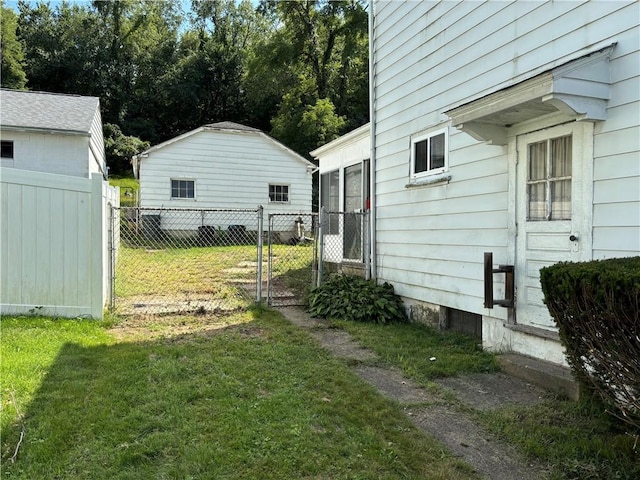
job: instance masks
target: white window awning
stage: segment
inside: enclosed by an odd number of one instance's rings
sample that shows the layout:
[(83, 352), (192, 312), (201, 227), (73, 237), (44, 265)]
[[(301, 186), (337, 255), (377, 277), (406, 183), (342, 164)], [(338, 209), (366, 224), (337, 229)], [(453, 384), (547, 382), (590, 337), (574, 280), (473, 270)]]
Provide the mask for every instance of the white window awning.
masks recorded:
[(549, 114), (560, 112), (577, 121), (596, 121), (607, 120), (606, 106), (610, 96), (610, 73), (609, 60), (615, 43), (603, 49), (572, 61), (517, 84), (445, 112), (451, 119), (454, 126), (478, 140), (497, 145), (507, 145), (507, 128), (515, 124)]

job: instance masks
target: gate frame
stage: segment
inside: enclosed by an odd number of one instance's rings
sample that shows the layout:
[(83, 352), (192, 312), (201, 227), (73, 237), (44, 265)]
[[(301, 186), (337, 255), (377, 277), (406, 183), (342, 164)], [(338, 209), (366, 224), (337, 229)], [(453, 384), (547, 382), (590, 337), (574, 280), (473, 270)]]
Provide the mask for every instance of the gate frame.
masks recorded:
[[(320, 238), (318, 234), (320, 222), (320, 218), (319, 214), (314, 212), (304, 213), (296, 213), (284, 212), (282, 213), (270, 213), (268, 216), (268, 229), (267, 268), (267, 306), (273, 306), (273, 292), (272, 288), (273, 266), (272, 258), (273, 256), (273, 248), (272, 250), (274, 236), (271, 234), (274, 230), (273, 219), (277, 217), (284, 217), (299, 218), (303, 216), (312, 218), (312, 227), (311, 231), (313, 246), (311, 268), (311, 287), (316, 287), (316, 278), (319, 278), (318, 269), (320, 263), (318, 253), (319, 249), (318, 244)], [(302, 303), (296, 303), (294, 304), (287, 304), (287, 306), (298, 306)]]

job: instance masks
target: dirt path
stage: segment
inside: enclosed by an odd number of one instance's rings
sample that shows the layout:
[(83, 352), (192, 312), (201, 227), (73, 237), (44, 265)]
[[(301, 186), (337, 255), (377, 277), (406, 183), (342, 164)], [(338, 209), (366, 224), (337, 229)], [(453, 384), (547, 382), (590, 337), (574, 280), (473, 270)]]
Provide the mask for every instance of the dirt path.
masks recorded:
[(482, 477), (493, 480), (544, 479), (547, 475), (544, 467), (528, 462), (511, 447), (500, 441), (473, 420), (469, 410), (490, 410), (511, 404), (520, 405), (530, 405), (540, 401), (544, 392), (526, 383), (502, 373), (490, 374), (478, 374), (436, 381), (443, 392), (427, 390), (416, 385), (398, 370), (391, 368), (374, 367), (363, 364), (377, 358), (375, 353), (363, 347), (346, 332), (328, 328), (328, 321), (311, 318), (302, 309), (294, 307), (283, 307), (278, 310), (293, 323), (308, 330), (321, 345), (337, 357), (347, 360), (354, 372), (377, 389), (382, 394), (400, 403), (408, 417), (414, 425), (426, 434), (439, 440), (452, 452), (473, 467)]

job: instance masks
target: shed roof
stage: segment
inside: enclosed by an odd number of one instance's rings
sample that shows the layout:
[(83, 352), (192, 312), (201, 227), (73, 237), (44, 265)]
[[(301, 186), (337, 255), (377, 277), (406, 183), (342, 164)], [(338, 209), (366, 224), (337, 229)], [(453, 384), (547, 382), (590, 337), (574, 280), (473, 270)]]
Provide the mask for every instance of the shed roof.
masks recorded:
[(226, 133), (246, 135), (248, 134), (260, 136), (265, 140), (272, 143), (296, 160), (311, 168), (316, 169), (314, 164), (281, 143), (258, 129), (237, 123), (225, 121), (202, 126), (161, 143), (153, 146), (146, 150), (135, 155), (132, 160), (134, 167), (134, 172), (138, 171), (138, 162), (148, 156), (149, 154), (203, 131), (216, 131)]
[(22, 91), (6, 89), (0, 89), (0, 126), (40, 130), (49, 130), (89, 134), (96, 112), (99, 108), (99, 99), (95, 97), (30, 91)]

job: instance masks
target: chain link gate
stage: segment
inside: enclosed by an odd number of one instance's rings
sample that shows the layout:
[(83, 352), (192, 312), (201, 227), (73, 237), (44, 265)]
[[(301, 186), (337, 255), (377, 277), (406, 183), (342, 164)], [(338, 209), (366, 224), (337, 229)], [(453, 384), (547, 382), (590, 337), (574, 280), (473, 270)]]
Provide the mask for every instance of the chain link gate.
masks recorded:
[(262, 255), (263, 228), (261, 207), (254, 210), (186, 209), (120, 207), (112, 209), (110, 232), (112, 286), (111, 307), (117, 314), (165, 314), (219, 312), (229, 312), (246, 308), (261, 298)]
[(268, 216), (267, 287), (268, 306), (283, 306), (304, 305), (306, 295), (309, 289), (316, 284), (316, 278), (318, 266), (317, 234), (318, 228), (318, 214), (309, 214), (275, 213)]
[[(224, 313), (246, 308), (255, 302), (261, 302), (265, 286), (268, 306), (304, 305), (308, 289), (320, 284), (334, 272), (354, 274), (369, 278), (368, 212), (325, 212), (314, 214), (273, 213), (268, 215), (268, 230), (263, 229), (263, 207), (251, 210), (197, 209), (160, 209), (133, 207), (112, 207), (109, 230), (111, 289), (111, 309), (118, 314), (172, 314), (213, 312)], [(263, 265), (263, 248), (266, 247), (266, 286)]]

